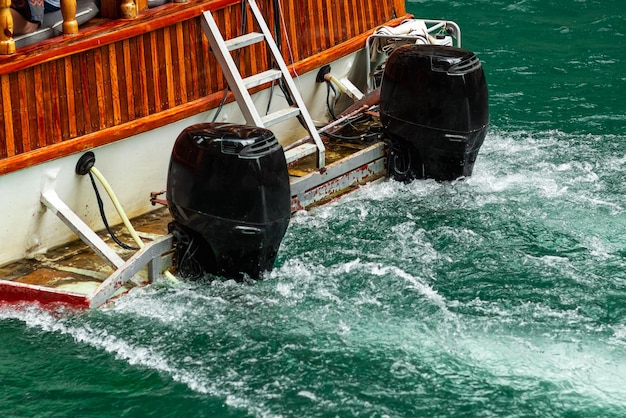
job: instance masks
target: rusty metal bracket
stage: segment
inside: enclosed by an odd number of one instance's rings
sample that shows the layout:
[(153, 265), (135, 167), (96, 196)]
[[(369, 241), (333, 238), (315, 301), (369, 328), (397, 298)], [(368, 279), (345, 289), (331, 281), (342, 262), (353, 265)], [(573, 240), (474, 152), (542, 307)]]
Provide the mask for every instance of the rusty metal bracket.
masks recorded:
[(167, 207), (169, 205), (168, 204), (167, 200), (163, 199), (159, 199), (158, 196), (160, 196), (166, 193), (165, 189), (164, 191), (156, 192), (151, 192), (150, 195), (150, 201), (153, 206), (157, 204), (159, 204)]

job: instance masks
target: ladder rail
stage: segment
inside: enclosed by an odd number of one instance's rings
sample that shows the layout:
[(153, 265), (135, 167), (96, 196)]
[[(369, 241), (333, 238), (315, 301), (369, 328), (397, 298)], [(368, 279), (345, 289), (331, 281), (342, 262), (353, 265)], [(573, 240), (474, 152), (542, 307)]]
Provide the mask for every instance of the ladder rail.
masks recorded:
[[(242, 0), (247, 2), (248, 6), (260, 29), (263, 36), (247, 34), (229, 41), (225, 41), (210, 11), (203, 12), (202, 27), (231, 90), (232, 91), (245, 119), (248, 124), (264, 127), (283, 121), (288, 118), (300, 115), (308, 132), (314, 143), (317, 151), (317, 164), (319, 169), (325, 166), (325, 148), (318, 131), (307, 109), (303, 99), (296, 85), (267, 24), (255, 0)], [(261, 41), (265, 42), (280, 70), (281, 76), (290, 93), (295, 105), (275, 112), (277, 116), (267, 115), (262, 117), (256, 107), (248, 89), (257, 85), (254, 80), (264, 79), (258, 75), (243, 79), (229, 51)], [(249, 86), (245, 81), (249, 80)]]
[(293, 99), (296, 103), (298, 108), (305, 109), (302, 115), (305, 122), (306, 127), (310, 134), (318, 150), (318, 167), (321, 168), (325, 166), (325, 147), (310, 115), (306, 109), (306, 106), (297, 88), (279, 49), (275, 42), (267, 25), (255, 0), (247, 0), (249, 6), (259, 25), (261, 31), (265, 36), (267, 44), (271, 51), (283, 75), (284, 80), (290, 91)]
[[(259, 112), (257, 111), (251, 96), (245, 87), (243, 79), (229, 51), (228, 47), (221, 36), (221, 33), (210, 11), (203, 12), (204, 19), (201, 19), (201, 24), (213, 51), (220, 51), (214, 54), (220, 66), (230, 88), (233, 93), (247, 123), (252, 125), (263, 126)], [(217, 39), (218, 35), (222, 39)]]

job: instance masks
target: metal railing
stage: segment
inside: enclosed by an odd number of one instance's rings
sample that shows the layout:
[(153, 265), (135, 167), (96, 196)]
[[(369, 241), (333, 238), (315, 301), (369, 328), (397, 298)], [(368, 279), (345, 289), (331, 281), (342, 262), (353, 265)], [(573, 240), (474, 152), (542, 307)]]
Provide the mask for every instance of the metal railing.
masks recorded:
[[(395, 46), (394, 45), (413, 43), (436, 44), (449, 45), (461, 48), (461, 31), (459, 25), (452, 21), (440, 20), (418, 19), (411, 19), (404, 22), (398, 26), (393, 28), (383, 27), (378, 28), (366, 41), (367, 63), (367, 82), (368, 92), (375, 88), (374, 81), (375, 77), (371, 70), (372, 61), (376, 61), (372, 53), (374, 47), (376, 54), (388, 55)], [(386, 51), (384, 47), (381, 47), (383, 43), (392, 47)]]

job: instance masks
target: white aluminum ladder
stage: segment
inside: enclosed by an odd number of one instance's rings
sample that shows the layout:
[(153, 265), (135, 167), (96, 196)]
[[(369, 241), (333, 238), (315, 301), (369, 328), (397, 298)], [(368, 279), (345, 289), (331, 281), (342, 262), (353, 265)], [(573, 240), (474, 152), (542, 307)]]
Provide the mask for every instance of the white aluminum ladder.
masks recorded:
[[(325, 166), (325, 147), (300, 94), (265, 21), (257, 5), (255, 0), (242, 0), (248, 3), (251, 11), (261, 30), (261, 33), (253, 32), (225, 41), (210, 11), (205, 11), (201, 21), (203, 30), (206, 36), (231, 90), (248, 124), (266, 128), (283, 121), (301, 115), (307, 130), (314, 143), (306, 143), (284, 152), (288, 163), (317, 152), (317, 159), (318, 169)], [(279, 69), (271, 69), (243, 79), (236, 64), (231, 56), (230, 52), (265, 40)], [(293, 106), (288, 106), (265, 116), (260, 115), (252, 100), (249, 89), (282, 78), (284, 81), (295, 103)]]

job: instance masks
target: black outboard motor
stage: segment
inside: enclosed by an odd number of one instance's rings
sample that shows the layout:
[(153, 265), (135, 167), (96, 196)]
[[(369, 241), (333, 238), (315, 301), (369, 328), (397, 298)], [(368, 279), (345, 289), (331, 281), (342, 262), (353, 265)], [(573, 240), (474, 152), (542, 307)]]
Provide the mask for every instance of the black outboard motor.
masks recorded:
[(240, 280), (247, 275), (257, 280), (263, 271), (271, 270), (290, 219), (290, 184), (283, 150), (271, 131), (257, 127), (217, 123), (192, 125), (181, 132), (175, 143), (170, 162), (167, 185), (167, 199), (169, 208), (174, 220), (169, 226), (176, 239), (175, 263), (181, 276), (198, 277), (205, 273), (209, 273)]
[(396, 49), (388, 59), (383, 77), (380, 108), (384, 134), (391, 146), (388, 161), (389, 176), (401, 181), (408, 181), (418, 178), (432, 178), (438, 180), (453, 180), (463, 176), (470, 176), (479, 150), (485, 138), (489, 121), (487, 85), (480, 61), (472, 52), (458, 48), (433, 45), (408, 45)]

